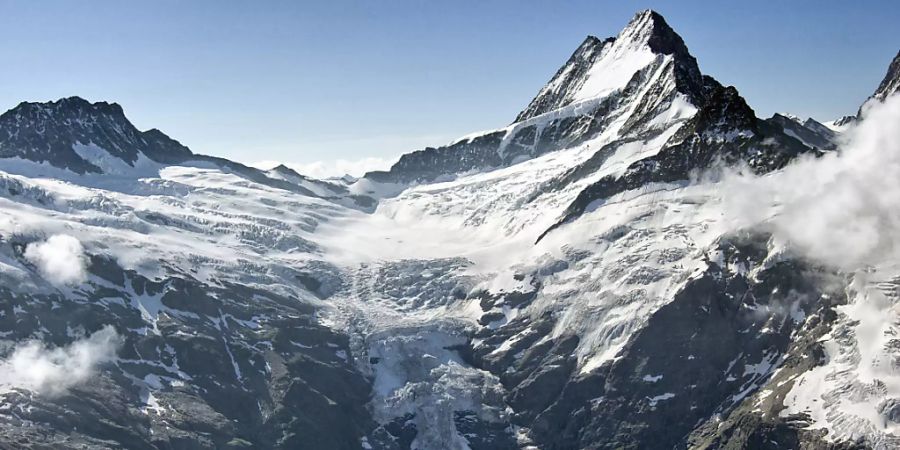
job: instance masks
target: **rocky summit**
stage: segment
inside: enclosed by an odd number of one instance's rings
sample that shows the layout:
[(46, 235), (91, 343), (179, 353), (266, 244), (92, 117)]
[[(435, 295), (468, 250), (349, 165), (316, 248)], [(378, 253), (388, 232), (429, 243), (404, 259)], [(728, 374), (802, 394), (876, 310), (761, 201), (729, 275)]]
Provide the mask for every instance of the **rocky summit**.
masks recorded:
[(891, 185), (893, 178), (871, 176), (894, 167), (900, 144), (890, 136), (898, 106), (899, 56), (859, 115), (827, 123), (780, 113), (762, 120), (735, 86), (725, 86), (703, 72), (688, 46), (658, 12), (639, 11), (615, 38), (587, 37), (509, 125), (403, 155), (389, 170), (323, 181), (281, 165), (266, 171), (194, 152), (158, 130), (139, 131), (118, 104), (71, 97), (48, 103), (21, 103), (0, 118), (0, 448), (489, 450), (494, 449), (883, 449), (900, 447), (900, 346), (896, 301), (900, 296), (900, 265), (890, 235), (870, 232), (895, 224), (895, 205), (866, 183)]

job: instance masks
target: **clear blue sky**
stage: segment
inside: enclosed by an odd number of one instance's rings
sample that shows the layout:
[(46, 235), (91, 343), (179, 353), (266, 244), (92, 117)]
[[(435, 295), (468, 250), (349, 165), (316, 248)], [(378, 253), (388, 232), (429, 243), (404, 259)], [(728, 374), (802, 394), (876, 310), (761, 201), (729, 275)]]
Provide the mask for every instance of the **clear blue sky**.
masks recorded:
[(0, 1), (0, 38), (4, 65), (0, 73), (0, 108), (7, 109), (23, 100), (42, 101), (73, 95), (121, 103), (139, 129), (157, 127), (199, 152), (250, 162), (265, 159), (295, 162), (396, 155), (428, 144), (436, 146), (465, 133), (506, 125), (566, 59), (587, 34), (614, 36), (637, 10), (651, 7), (664, 15), (699, 60), (702, 71), (738, 88), (761, 116), (782, 110), (823, 119), (852, 113), (874, 89), (900, 46), (900, 1), (771, 1), (767, 2), (661, 1), (338, 1), (303, 2), (199, 1)]

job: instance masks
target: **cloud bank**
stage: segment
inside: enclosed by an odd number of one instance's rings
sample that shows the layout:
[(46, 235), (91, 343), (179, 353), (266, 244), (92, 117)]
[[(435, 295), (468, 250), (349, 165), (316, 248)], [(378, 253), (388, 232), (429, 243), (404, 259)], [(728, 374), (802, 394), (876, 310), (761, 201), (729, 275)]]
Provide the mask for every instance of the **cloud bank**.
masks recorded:
[(776, 237), (807, 256), (846, 271), (854, 271), (900, 258), (900, 125), (900, 95), (893, 95), (883, 103), (873, 102), (864, 109), (864, 121), (848, 133), (846, 140), (839, 150), (819, 158), (804, 158), (776, 173), (759, 177), (733, 174), (725, 177), (721, 183), (727, 218), (737, 228), (761, 225), (771, 230)]
[(43, 242), (32, 243), (27, 246), (24, 255), (26, 259), (36, 265), (41, 276), (54, 285), (70, 285), (82, 282), (86, 279), (86, 266), (87, 262), (82, 245), (79, 240), (69, 235), (58, 234), (52, 236)]
[(7, 358), (0, 360), (0, 393), (14, 389), (25, 389), (48, 395), (59, 395), (69, 388), (86, 380), (94, 373), (98, 365), (113, 360), (117, 350), (121, 343), (121, 338), (112, 326), (106, 326), (88, 337), (74, 342), (65, 347), (49, 348), (39, 341), (34, 340), (18, 344), (12, 351)]

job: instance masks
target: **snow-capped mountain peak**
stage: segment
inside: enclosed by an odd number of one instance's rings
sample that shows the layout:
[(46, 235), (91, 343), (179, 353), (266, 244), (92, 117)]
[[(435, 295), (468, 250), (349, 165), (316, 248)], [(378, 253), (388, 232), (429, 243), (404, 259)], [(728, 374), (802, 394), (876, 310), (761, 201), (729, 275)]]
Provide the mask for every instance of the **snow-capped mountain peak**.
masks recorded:
[(845, 131), (853, 125), (857, 120), (857, 116), (848, 115), (840, 118), (822, 123), (827, 127), (833, 131), (837, 132), (841, 132)]
[(616, 37), (603, 40), (590, 36), (584, 40), (568, 60), (508, 127), (468, 136), (445, 146), (421, 150), (404, 155), (389, 171), (368, 173), (365, 178), (380, 183), (405, 184), (451, 179), (461, 174), (487, 171), (523, 162), (544, 154), (600, 138), (606, 142), (629, 136), (651, 136), (662, 132), (690, 118), (721, 85), (711, 77), (703, 76), (683, 41), (659, 14), (648, 10), (637, 14)]
[(786, 134), (798, 140), (808, 146), (824, 150), (830, 150), (835, 148), (838, 132), (812, 118), (802, 119), (795, 115), (788, 113), (776, 113), (770, 118), (767, 121), (782, 128)]
[(695, 59), (690, 54), (681, 37), (672, 29), (661, 15), (650, 9), (637, 14), (616, 37), (603, 40), (589, 35), (568, 60), (515, 120), (519, 122), (576, 103), (604, 97), (617, 90), (623, 89), (640, 70), (648, 66), (660, 55), (671, 55), (676, 61), (675, 68), (680, 89), (696, 100), (702, 89), (703, 81)]
[(799, 124), (801, 124), (804, 122), (802, 118), (798, 116), (791, 113), (785, 112), (778, 112), (774, 114), (777, 116), (781, 116), (787, 119), (789, 119)]
[(683, 41), (667, 23), (661, 15), (654, 11), (649, 9), (637, 13), (623, 30), (618, 34), (616, 41), (619, 45), (634, 48), (641, 46), (649, 46), (654, 52), (664, 54), (683, 53), (688, 51)]
[(134, 167), (142, 158), (153, 161), (179, 160), (191, 156), (191, 151), (158, 130), (140, 131), (127, 119), (121, 106), (115, 103), (101, 102), (93, 103), (79, 97), (70, 97), (45, 103), (24, 102), (0, 116), (0, 158), (17, 158), (39, 164), (44, 163), (79, 174), (90, 173), (105, 173)]
[(114, 117), (117, 121), (125, 118), (123, 109), (118, 103), (102, 102), (92, 102), (77, 96), (70, 96), (53, 101), (45, 102), (22, 102), (7, 113), (27, 119), (33, 119), (39, 117), (44, 119), (69, 120), (78, 120), (84, 122), (96, 122), (100, 116), (107, 116)]

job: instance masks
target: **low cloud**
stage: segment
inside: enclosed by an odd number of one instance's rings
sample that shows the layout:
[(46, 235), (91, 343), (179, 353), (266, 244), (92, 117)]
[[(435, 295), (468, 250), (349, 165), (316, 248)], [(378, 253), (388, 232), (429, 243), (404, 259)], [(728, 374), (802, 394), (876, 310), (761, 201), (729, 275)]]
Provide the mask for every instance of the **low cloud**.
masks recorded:
[(82, 282), (86, 279), (86, 270), (87, 260), (85, 256), (83, 247), (79, 240), (69, 235), (59, 234), (52, 236), (45, 241), (32, 243), (27, 246), (24, 255), (26, 259), (36, 265), (41, 276), (54, 285), (70, 285)]
[(95, 373), (97, 366), (114, 359), (121, 342), (121, 338), (112, 326), (106, 326), (88, 337), (74, 342), (65, 347), (49, 348), (40, 341), (34, 340), (18, 344), (5, 359), (0, 360), (0, 393), (14, 389), (25, 389), (47, 395), (58, 395), (75, 385), (84, 382)]
[(739, 174), (727, 175), (721, 183), (727, 218), (735, 228), (762, 226), (771, 230), (776, 237), (807, 256), (847, 271), (854, 271), (900, 258), (900, 125), (900, 95), (894, 95), (882, 103), (870, 103), (864, 111), (864, 120), (848, 134), (839, 151), (818, 158), (808, 157), (799, 160), (779, 172), (759, 177)]

